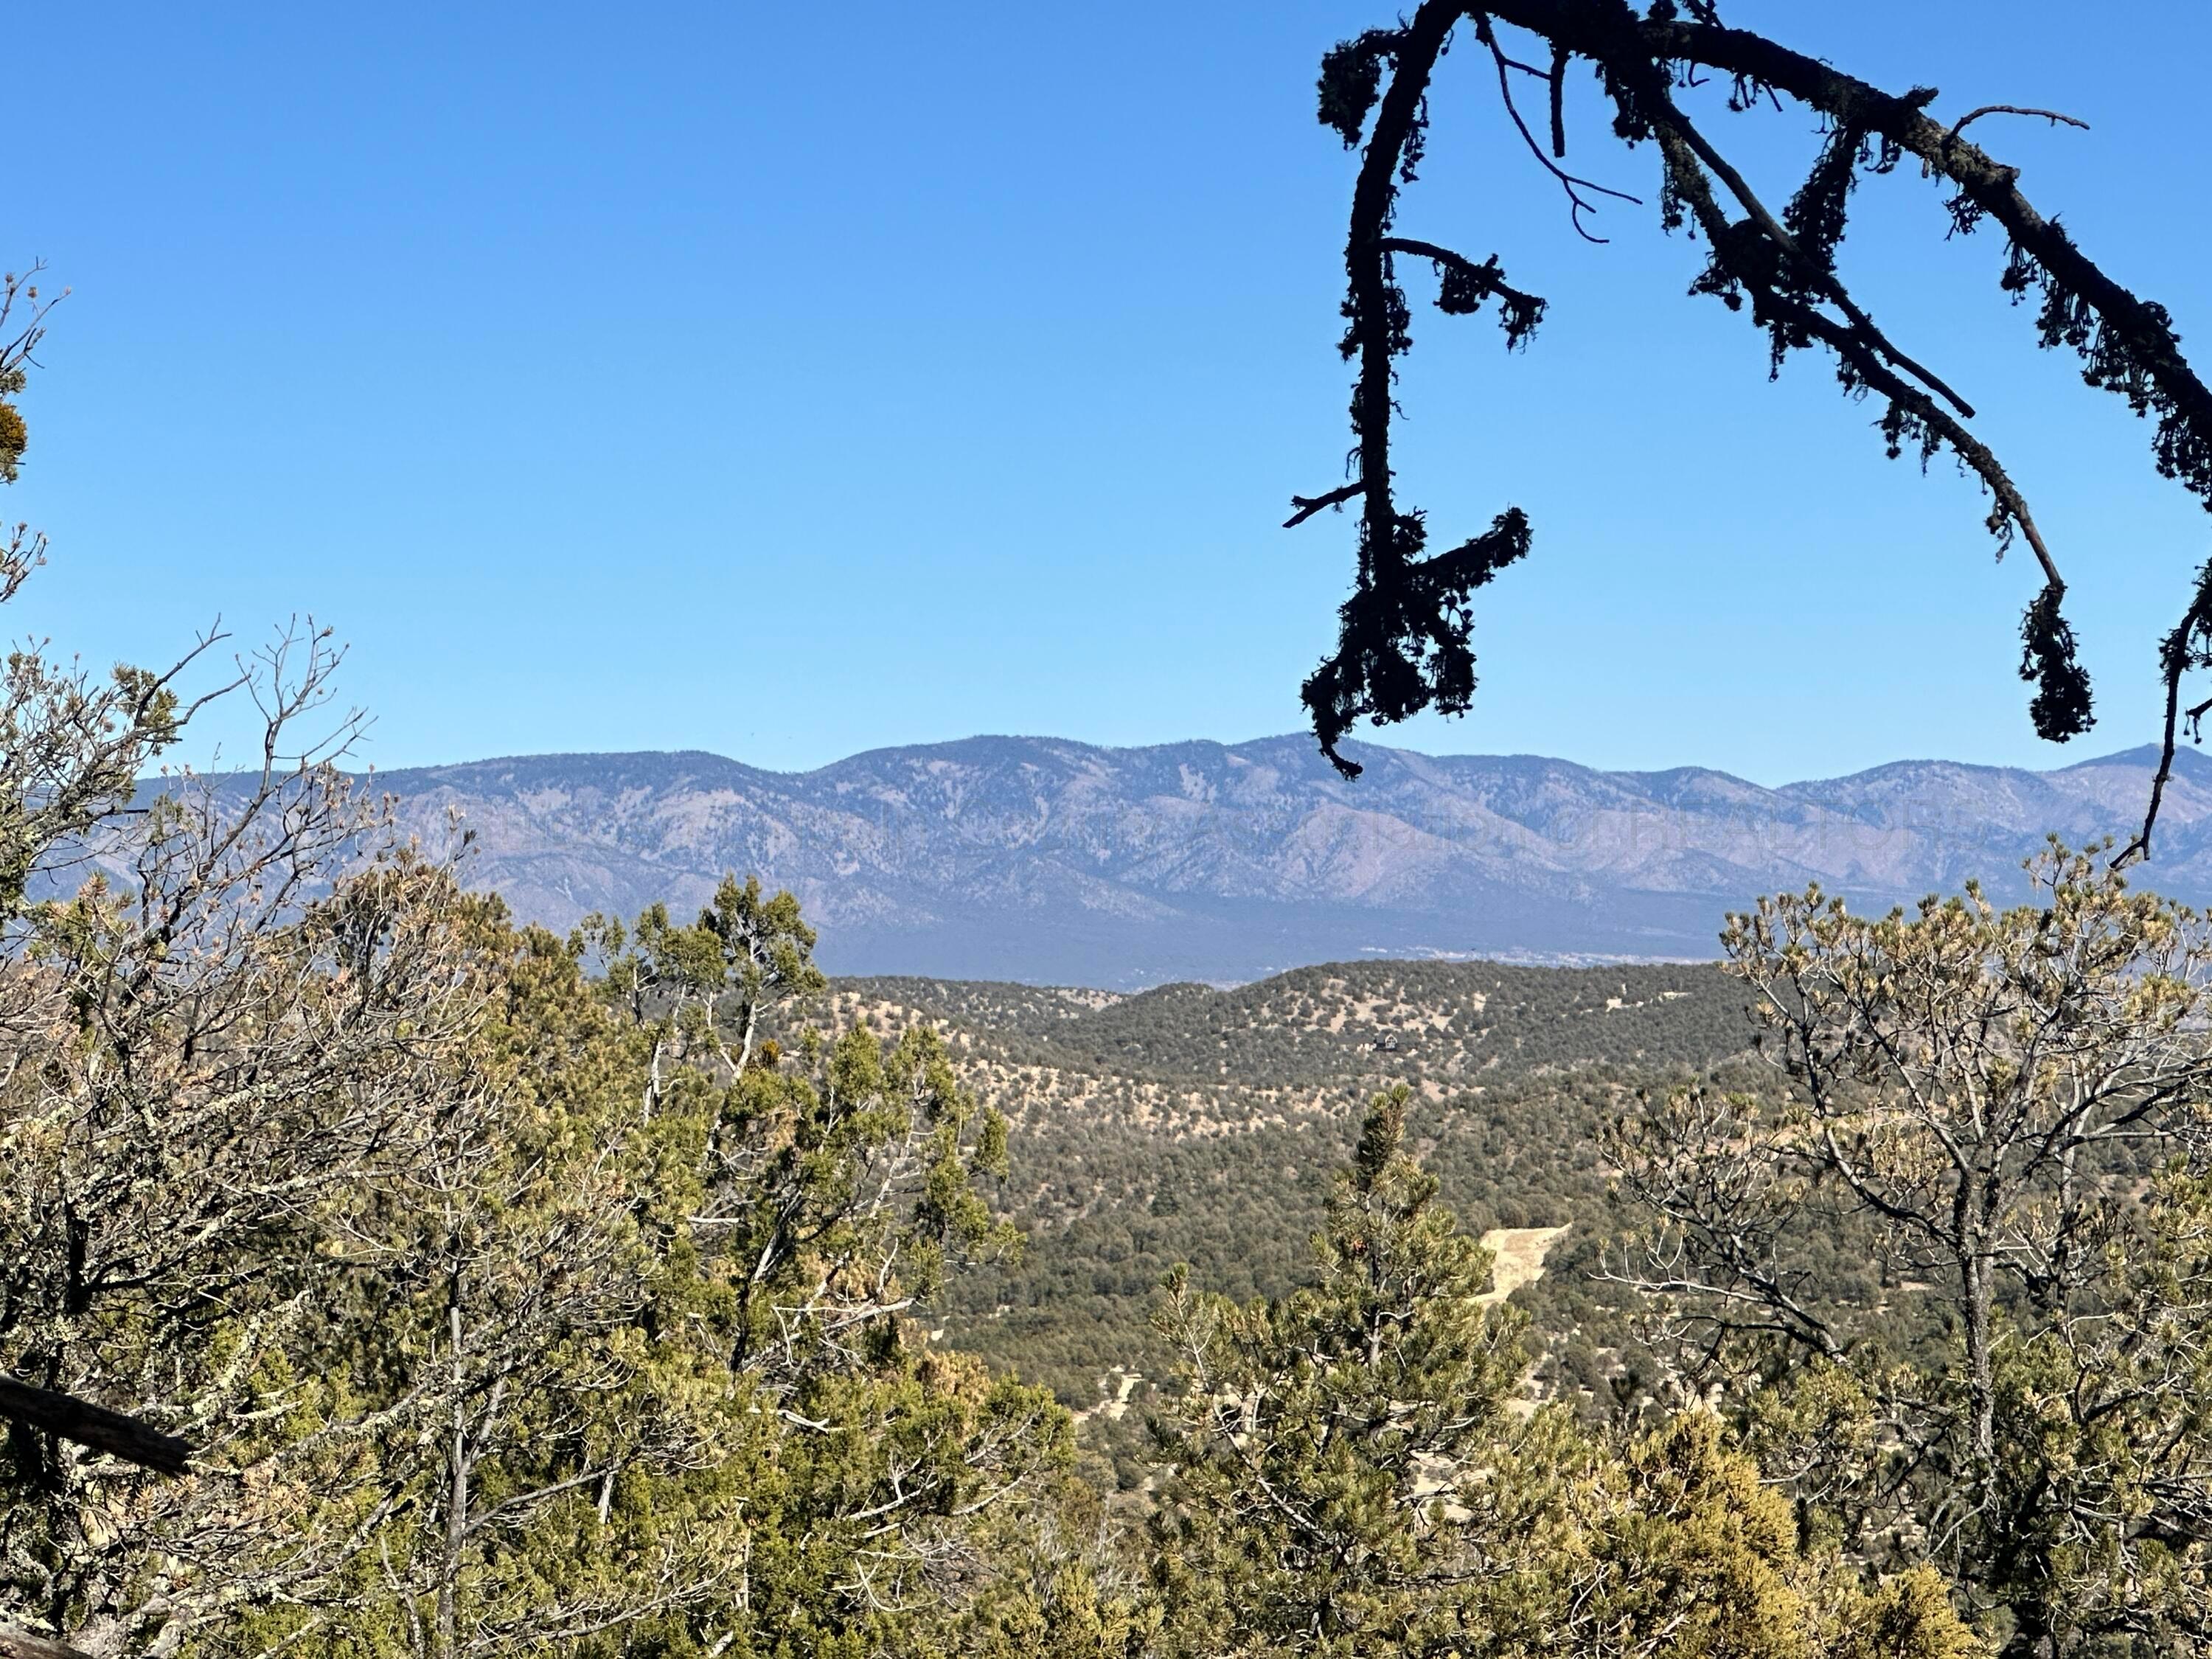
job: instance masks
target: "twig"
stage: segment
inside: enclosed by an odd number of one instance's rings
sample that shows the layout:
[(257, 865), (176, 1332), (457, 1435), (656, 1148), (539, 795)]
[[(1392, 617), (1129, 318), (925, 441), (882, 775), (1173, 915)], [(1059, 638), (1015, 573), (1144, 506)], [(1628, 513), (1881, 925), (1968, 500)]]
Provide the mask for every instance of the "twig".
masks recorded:
[[(1940, 435), (1987, 486), (2004, 513), (2027, 541), (2049, 583), (2063, 592), (2065, 584), (2019, 488), (1990, 449), (1919, 388), (1906, 383), (1889, 365), (1894, 356), (1879, 351), (1879, 336), (1869, 340), (1867, 331), (1848, 328), (1767, 284), (1759, 296), (1846, 361), (1868, 386), (1908, 410)], [(1670, 111), (1660, 131), (1660, 141), (1681, 194), (1717, 248), (1726, 228), (1721, 211), (1696, 163), (1703, 159), (1694, 142), (1694, 130)]]
[[(1739, 172), (1669, 100), (1662, 112), (1705, 166), (1719, 177), (1751, 219), (1776, 246), (1800, 267), (1807, 264), (1795, 239), (1765, 205)], [(1851, 297), (1832, 270), (1820, 272), (1823, 289), (1872, 347), (1893, 364), (1917, 379), (1952, 404), (1965, 418), (1974, 418), (1975, 409), (1942, 379), (1897, 348)]]
[[(1496, 60), (1501, 97), (1509, 115), (1532, 155), (1558, 179), (1571, 202), (1571, 219), (1577, 234), (1592, 243), (1603, 244), (1610, 240), (1587, 230), (1580, 217), (1584, 211), (1596, 211), (1596, 204), (1585, 199), (1580, 192), (1585, 189), (1641, 206), (1639, 197), (1570, 173), (1559, 167), (1539, 143), (1519, 112), (1511, 94), (1509, 70), (1511, 63), (1499, 46), (1486, 16), (1476, 14), (1478, 36)], [(1563, 152), (1565, 138), (1555, 124), (1554, 137)], [(1557, 86), (1554, 82), (1553, 107), (1558, 110)]]
[(2189, 665), (2185, 647), (2186, 636), (2197, 616), (2195, 605), (2170, 636), (2164, 656), (2165, 703), (2160, 759), (2152, 781), (2144, 819), (2136, 835), (2112, 860), (2108, 867), (2118, 872), (2139, 859), (2148, 860), (2153, 832), (2161, 807), (2164, 791), (2170, 780), (2177, 746), (2177, 727), (2185, 719), (2193, 740), (2201, 740), (2201, 721), (2207, 712), (2212, 712), (2212, 698), (2184, 712), (2179, 709), (2179, 683)]
[(1284, 528), (1294, 528), (1322, 510), (1340, 506), (1344, 502), (1364, 493), (1367, 488), (1366, 481), (1357, 480), (1316, 497), (1291, 496), (1294, 514), (1284, 522)]
[(1565, 76), (1570, 59), (1570, 53), (1565, 46), (1555, 46), (1550, 77), (1550, 113), (1553, 154), (1556, 159), (1564, 159), (1567, 153), (1564, 112), (1564, 91)]
[(1997, 104), (1980, 106), (1964, 116), (1948, 130), (1948, 138), (1956, 139), (1966, 125), (1984, 116), (1994, 114), (2008, 114), (2045, 118), (2054, 125), (2062, 124), (2085, 131), (2089, 130), (2089, 123), (2057, 111), (2037, 107)]
[(1415, 239), (1390, 237), (1382, 244), (1384, 252), (1428, 259), (1437, 267), (1440, 276), (1449, 270), (1476, 287), (1483, 298), (1496, 296), (1507, 304), (1526, 312), (1540, 313), (1545, 306), (1540, 298), (1504, 283), (1494, 256), (1486, 264), (1480, 264), (1466, 256), (1437, 244)]

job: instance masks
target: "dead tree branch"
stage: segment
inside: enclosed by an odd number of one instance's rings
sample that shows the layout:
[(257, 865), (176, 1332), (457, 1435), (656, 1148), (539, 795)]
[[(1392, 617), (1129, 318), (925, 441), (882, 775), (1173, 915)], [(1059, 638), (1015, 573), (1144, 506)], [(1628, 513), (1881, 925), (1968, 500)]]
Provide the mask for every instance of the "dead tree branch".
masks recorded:
[[(2002, 288), (2014, 301), (2033, 298), (2038, 344), (2078, 353), (2088, 383), (2116, 392), (2154, 425), (2153, 464), (2212, 508), (2212, 392), (2183, 356), (2168, 312), (2118, 283), (2021, 191), (2019, 167), (1998, 161), (1965, 135), (1977, 120), (2008, 113), (2086, 129), (2080, 118), (2040, 106), (1984, 104), (1944, 125), (1928, 113), (1939, 94), (1926, 86), (1893, 94), (1757, 32), (1722, 26), (1709, 5), (1632, 7), (1622, 0), (1425, 0), (1406, 23), (1344, 41), (1323, 60), (1322, 118), (1363, 153), (1347, 234), (1345, 356), (1355, 364), (1353, 480), (1327, 496), (1293, 498), (1292, 526), (1358, 495), (1363, 502), (1354, 589), (1340, 611), (1338, 644), (1302, 690), (1322, 749), (1350, 776), (1338, 743), (1359, 719), (1386, 725), (1422, 710), (1462, 713), (1474, 687), (1470, 594), (1528, 550), (1529, 527), (1516, 507), (1500, 513), (1491, 531), (1441, 556), (1427, 556), (1425, 516), (1397, 501), (1390, 466), (1396, 359), (1411, 348), (1407, 303), (1392, 262), (1399, 253), (1430, 258), (1438, 272), (1440, 309), (1462, 313), (1495, 295), (1511, 346), (1526, 342), (1542, 303), (1505, 287), (1497, 267), (1390, 234), (1401, 197), (1423, 158), (1433, 75), (1459, 24), (1468, 23), (1492, 59), (1500, 100), (1525, 146), (1566, 192), (1577, 231), (1598, 197), (1638, 198), (1566, 171), (1564, 83), (1572, 62), (1591, 65), (1625, 143), (1656, 140), (1666, 170), (1660, 217), (1669, 230), (1692, 220), (1710, 262), (1692, 289), (1743, 310), (1770, 336), (1776, 368), (1790, 352), (1815, 347), (1830, 353), (1846, 394), (1883, 400), (1880, 429), (1892, 456), (1912, 446), (1923, 463), (1946, 447), (1993, 497), (1986, 524), (2002, 551), (2016, 534), (2034, 551), (2044, 580), (2023, 616), (2021, 677), (2035, 687), (2029, 711), (2039, 736), (2063, 743), (2094, 725), (2091, 686), (2061, 607), (2069, 588), (2017, 482), (1971, 426), (1977, 410), (1940, 373), (1897, 346), (1853, 295), (1836, 258), (1859, 179), (1888, 174), (1907, 155), (1950, 191), (1946, 234), (1996, 223), (2008, 240)], [(1811, 173), (1778, 212), (1677, 100), (1709, 86), (1725, 87), (1732, 112), (1793, 103), (1820, 118), (1832, 137)], [(2146, 857), (2179, 729), (2212, 711), (2212, 698), (2184, 712), (2182, 676), (2212, 665), (2212, 597), (2201, 593), (2160, 650), (2166, 688), (2164, 754), (2141, 831), (2120, 858)], [(1515, 71), (1547, 82), (1551, 143), (1540, 143), (1514, 100)], [(1508, 51), (1501, 28), (1534, 35), (1541, 51)], [(1740, 217), (1720, 209), (1712, 180)]]
[(0, 1376), (0, 1417), (93, 1449), (163, 1474), (182, 1475), (192, 1449), (184, 1439), (157, 1431), (135, 1418), (76, 1399), (64, 1394), (32, 1387)]

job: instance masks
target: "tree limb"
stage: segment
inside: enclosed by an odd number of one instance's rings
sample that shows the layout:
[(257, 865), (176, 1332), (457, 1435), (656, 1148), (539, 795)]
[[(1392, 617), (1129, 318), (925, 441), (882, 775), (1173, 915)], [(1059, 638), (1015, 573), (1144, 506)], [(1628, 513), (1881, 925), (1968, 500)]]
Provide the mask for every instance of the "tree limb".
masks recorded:
[(33, 1428), (70, 1440), (158, 1473), (183, 1475), (193, 1449), (183, 1439), (160, 1432), (134, 1418), (53, 1391), (38, 1389), (0, 1376), (0, 1415)]

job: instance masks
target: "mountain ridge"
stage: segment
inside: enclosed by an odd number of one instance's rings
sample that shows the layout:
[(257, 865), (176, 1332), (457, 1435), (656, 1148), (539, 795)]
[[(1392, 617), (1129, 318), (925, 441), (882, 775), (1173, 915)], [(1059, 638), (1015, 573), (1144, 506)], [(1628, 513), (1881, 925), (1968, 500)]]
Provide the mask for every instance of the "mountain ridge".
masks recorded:
[[(1723, 914), (1768, 892), (1818, 883), (1857, 906), (1899, 903), (1980, 875), (2000, 895), (2019, 891), (2018, 865), (2054, 832), (2076, 845), (2132, 830), (2157, 754), (2143, 746), (2041, 771), (1939, 760), (1894, 761), (1844, 776), (1765, 787), (1708, 767), (1610, 772), (1552, 757), (1449, 755), (1358, 744), (1363, 778), (1341, 780), (1303, 733), (1250, 740), (1112, 747), (1056, 738), (994, 735), (866, 750), (807, 771), (777, 772), (701, 750), (514, 756), (366, 775), (400, 799), (403, 823), (433, 839), (451, 812), (475, 832), (470, 879), (502, 891), (520, 916), (563, 929), (592, 909), (629, 915), (654, 899), (696, 906), (726, 870), (793, 888), (823, 932), (823, 960), (834, 970), (1137, 988), (1176, 979), (1234, 983), (1326, 960), (1396, 957), (1577, 962), (1709, 959)], [(2212, 760), (2185, 750), (2167, 792), (2149, 884), (2193, 902), (2212, 898)]]

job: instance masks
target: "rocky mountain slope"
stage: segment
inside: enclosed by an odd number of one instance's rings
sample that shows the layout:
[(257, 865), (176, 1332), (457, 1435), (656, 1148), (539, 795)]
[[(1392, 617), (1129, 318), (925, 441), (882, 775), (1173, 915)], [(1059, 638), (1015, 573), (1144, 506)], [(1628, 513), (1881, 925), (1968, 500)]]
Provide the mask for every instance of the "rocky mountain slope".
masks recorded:
[[(725, 870), (793, 888), (823, 933), (822, 959), (834, 970), (1137, 988), (1180, 979), (1237, 982), (1315, 961), (1392, 956), (1560, 962), (1710, 957), (1723, 914), (1761, 893), (1817, 881), (1860, 904), (1887, 906), (1979, 874), (2003, 889), (2047, 833), (2079, 842), (2124, 830), (2140, 812), (2154, 756), (2142, 749), (2045, 772), (1907, 760), (1849, 777), (1766, 788), (1711, 770), (1609, 773), (1536, 757), (1438, 757), (1361, 744), (1362, 779), (1340, 780), (1303, 735), (1229, 744), (1200, 742), (1118, 750), (1051, 738), (998, 738), (871, 751), (805, 774), (775, 774), (701, 752), (533, 757), (380, 774), (412, 822), (436, 837), (454, 811), (477, 835), (472, 880), (502, 890), (521, 915), (564, 927), (594, 908), (629, 915), (655, 898), (695, 906)], [(2212, 898), (2212, 762), (2189, 751), (2167, 795), (2150, 884), (2188, 899)]]

